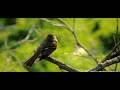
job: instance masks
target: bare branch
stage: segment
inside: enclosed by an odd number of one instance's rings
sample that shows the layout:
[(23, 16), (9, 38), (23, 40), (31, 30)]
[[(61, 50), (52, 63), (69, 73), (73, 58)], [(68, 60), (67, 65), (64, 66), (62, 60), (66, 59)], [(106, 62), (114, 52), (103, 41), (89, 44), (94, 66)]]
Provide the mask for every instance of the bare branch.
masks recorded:
[(76, 29), (76, 18), (74, 18), (73, 23), (73, 30), (75, 33)]
[(28, 33), (26, 37), (25, 36), (25, 40), (27, 40), (31, 37), (32, 33), (35, 29), (35, 25), (33, 24)]
[[(116, 30), (116, 39), (115, 40), (117, 44), (119, 42), (119, 38), (118, 25), (118, 17), (117, 19), (116, 23), (117, 21), (116, 27), (117, 25)], [(115, 66), (115, 72), (117, 69), (117, 62)], [(116, 50), (120, 50), (119, 46)]]
[[(110, 58), (119, 54), (120, 53), (118, 53), (111, 55), (113, 52), (117, 50), (117, 47), (119, 51), (120, 40), (119, 42), (119, 38), (118, 35), (119, 37), (118, 30), (118, 19), (117, 17), (117, 21), (116, 34), (116, 38), (114, 38), (115, 44), (115, 46), (113, 48), (108, 54), (108, 55), (100, 62), (103, 63), (107, 60), (112, 59)], [(115, 72), (117, 68), (117, 62), (115, 66)], [(118, 50), (117, 52), (119, 52)]]
[(118, 26), (118, 17), (117, 19), (117, 23), (116, 27), (117, 25), (116, 30), (116, 40), (118, 44), (119, 41), (119, 37)]
[(73, 30), (63, 19), (59, 18), (57, 19), (66, 26), (65, 28), (69, 30), (69, 31), (73, 33)]
[(79, 40), (76, 34), (76, 19), (74, 17), (73, 24), (73, 28), (72, 33), (77, 43), (77, 45), (83, 48), (82, 45), (81, 45)]
[(58, 60), (50, 56), (49, 56), (44, 59), (55, 64), (61, 69), (63, 69), (70, 72), (80, 72), (80, 71), (65, 64), (64, 64)]
[(11, 25), (3, 26), (5, 25), (0, 25), (0, 31), (9, 30), (7, 29), (14, 30), (16, 29), (15, 25)]
[(16, 61), (18, 65), (22, 68), (24, 68), (21, 62), (20, 61), (11, 50), (9, 53), (13, 58), (15, 58)]
[(61, 27), (65, 27), (65, 25), (64, 24), (60, 24), (56, 22), (54, 22), (45, 18), (40, 18), (40, 19), (49, 23), (55, 26)]
[(119, 63), (120, 61), (120, 56), (117, 57), (112, 59), (113, 60), (108, 60), (103, 63), (99, 63), (98, 66), (90, 70), (87, 70), (87, 72), (97, 71), (101, 71), (102, 70), (106, 67), (107, 67), (116, 63)]
[[(80, 71), (65, 64), (54, 58), (50, 56), (48, 57), (47, 57), (44, 59), (57, 65), (58, 65), (59, 68), (70, 72), (80, 72)], [(34, 24), (29, 31), (26, 37), (22, 40), (16, 43), (15, 45), (11, 46), (8, 47), (6, 39), (5, 42), (6, 49), (10, 49), (16, 46), (20, 45), (25, 42), (27, 41), (31, 42), (36, 40), (36, 38), (32, 40), (29, 40), (29, 39), (33, 32), (35, 28)], [(24, 67), (22, 66), (20, 61), (19, 63), (19, 61), (14, 54), (15, 53), (9, 52), (12, 57), (16, 58), (17, 62), (20, 66), (22, 68)], [(4, 70), (4, 67), (3, 68)]]
[(115, 70), (114, 71), (118, 70), (117, 69), (118, 63), (116, 63), (115, 66)]
[(113, 35), (113, 39), (116, 46), (117, 43), (115, 37), (115, 35)]
[(68, 28), (70, 32), (71, 30), (71, 32), (73, 35), (77, 43), (77, 45), (84, 49), (88, 54), (88, 55), (94, 59), (97, 64), (99, 63), (96, 57), (89, 52), (80, 42), (76, 34), (75, 30), (75, 26), (76, 20), (74, 18), (73, 25), (73, 31), (71, 28), (65, 21), (59, 18), (57, 19), (61, 20)]
[(77, 43), (77, 45), (84, 49), (88, 54), (88, 55), (94, 59), (97, 64), (99, 63), (96, 57), (94, 56), (92, 55), (94, 54), (92, 54), (80, 43), (75, 31), (77, 29), (75, 27), (76, 19), (74, 19), (73, 24), (73, 30), (72, 34), (73, 34)]
[[(30, 41), (32, 41), (28, 39), (31, 37), (33, 30), (34, 32), (35, 26), (34, 24), (33, 24), (29, 31), (27, 35), (23, 40), (19, 41), (13, 45), (8, 47), (8, 49), (11, 49), (25, 42)], [(37, 40), (38, 39), (34, 39), (33, 41)], [(3, 49), (6, 50), (6, 49), (7, 48)]]
[(102, 63), (106, 61), (116, 49), (120, 44), (120, 42), (118, 42), (108, 54), (101, 62)]
[[(76, 34), (75, 29), (76, 20), (74, 19), (73, 25), (74, 23), (73, 28), (73, 29), (62, 19), (61, 18), (57, 18), (60, 22), (64, 24), (63, 27), (64, 27), (72, 33), (76, 41), (77, 45), (84, 49), (88, 54), (88, 55), (94, 59), (97, 64), (99, 63), (96, 57), (89, 52), (80, 42)], [(40, 20), (43, 20), (53, 25), (55, 25), (57, 26), (55, 23), (53, 24), (53, 22), (49, 20), (41, 18), (43, 19)]]

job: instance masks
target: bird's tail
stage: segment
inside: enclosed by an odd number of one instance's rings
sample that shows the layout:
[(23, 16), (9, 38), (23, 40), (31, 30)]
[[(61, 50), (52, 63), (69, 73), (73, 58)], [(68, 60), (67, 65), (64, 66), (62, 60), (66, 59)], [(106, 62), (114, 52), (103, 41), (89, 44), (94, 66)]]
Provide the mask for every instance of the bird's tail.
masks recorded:
[(28, 59), (24, 64), (29, 67), (31, 67), (37, 58), (36, 55), (34, 55)]

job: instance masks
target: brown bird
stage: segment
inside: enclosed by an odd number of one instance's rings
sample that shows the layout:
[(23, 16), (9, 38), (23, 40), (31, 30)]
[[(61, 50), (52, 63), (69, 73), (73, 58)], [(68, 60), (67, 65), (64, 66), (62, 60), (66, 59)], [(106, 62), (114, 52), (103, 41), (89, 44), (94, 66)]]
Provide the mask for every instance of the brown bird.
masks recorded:
[(31, 67), (34, 62), (37, 58), (41, 58), (39, 59), (41, 60), (48, 56), (54, 51), (56, 50), (58, 41), (57, 40), (56, 36), (53, 34), (48, 34), (47, 38), (39, 45), (35, 52), (33, 56), (28, 59), (25, 63), (26, 66)]

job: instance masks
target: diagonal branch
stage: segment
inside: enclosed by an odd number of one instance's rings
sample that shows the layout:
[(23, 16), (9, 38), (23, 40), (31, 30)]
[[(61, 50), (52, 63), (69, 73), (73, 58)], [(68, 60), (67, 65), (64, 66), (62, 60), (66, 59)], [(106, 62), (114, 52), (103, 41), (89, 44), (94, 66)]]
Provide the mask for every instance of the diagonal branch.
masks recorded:
[(109, 66), (120, 62), (120, 56), (117, 57), (112, 59), (113, 60), (108, 60), (103, 63), (99, 63), (98, 66), (97, 66), (94, 68), (90, 70), (85, 71), (87, 72), (100, 71), (104, 69), (104, 68)]
[[(8, 49), (11, 49), (27, 41), (29, 42), (36, 41), (38, 39), (36, 38), (32, 40), (29, 40), (29, 39), (31, 36), (35, 28), (35, 25), (33, 24), (25, 38), (23, 40), (19, 41), (13, 45), (8, 47)], [(4, 50), (6, 50), (5, 48)]]
[(108, 54), (101, 62), (102, 63), (106, 61), (116, 49), (120, 44), (120, 42), (118, 42)]
[(120, 43), (119, 39), (118, 35), (119, 37), (118, 32), (118, 19), (117, 17), (117, 22), (116, 33), (116, 37), (114, 37), (115, 45), (113, 48), (108, 54), (101, 62), (102, 63), (109, 59), (110, 59), (112, 53), (118, 49), (116, 48), (119, 48)]
[(77, 45), (84, 49), (88, 54), (88, 55), (94, 59), (97, 64), (99, 63), (96, 57), (92, 54), (90, 54), (92, 53), (88, 51), (80, 42), (76, 34), (75, 30), (75, 26), (76, 20), (74, 18), (73, 25), (73, 29), (71, 29), (71, 28), (65, 21), (60, 18), (57, 19), (59, 20), (64, 24), (65, 24), (67, 28), (73, 35), (77, 43)]
[(60, 18), (56, 18), (67, 27), (64, 28), (68, 29), (71, 33), (73, 33), (73, 29), (62, 19)]
[(56, 22), (49, 20), (45, 18), (40, 18), (40, 20), (42, 20), (55, 26), (61, 27), (65, 27), (65, 25), (64, 24), (60, 24)]
[(94, 59), (97, 64), (99, 63), (96, 57), (83, 46), (80, 42), (77, 36), (75, 31), (76, 31), (75, 25), (76, 23), (76, 19), (74, 19), (73, 24), (73, 29), (69, 26), (70, 25), (66, 23), (63, 19), (59, 18), (57, 18), (62, 24), (63, 25), (59, 24), (61, 25), (54, 23), (56, 22), (53, 22), (47, 19), (42, 19), (41, 17), (41, 20), (43, 20), (53, 25), (57, 26), (58, 25), (63, 27), (70, 31), (74, 37), (76, 41), (77, 45), (84, 49), (88, 54), (88, 55)]
[(80, 72), (80, 71), (65, 64), (54, 58), (50, 56), (49, 56), (44, 59), (55, 64), (61, 69), (63, 69), (70, 72)]

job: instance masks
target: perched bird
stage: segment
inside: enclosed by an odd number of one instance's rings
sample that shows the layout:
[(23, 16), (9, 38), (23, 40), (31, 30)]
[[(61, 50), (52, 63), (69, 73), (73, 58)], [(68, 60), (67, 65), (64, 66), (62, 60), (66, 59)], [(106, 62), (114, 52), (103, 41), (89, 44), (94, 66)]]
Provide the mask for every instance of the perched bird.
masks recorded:
[(28, 59), (25, 63), (26, 66), (31, 67), (34, 62), (37, 58), (41, 58), (39, 59), (41, 60), (48, 56), (54, 51), (56, 50), (58, 41), (57, 40), (56, 36), (53, 34), (48, 34), (47, 38), (40, 44), (34, 53), (34, 55)]

